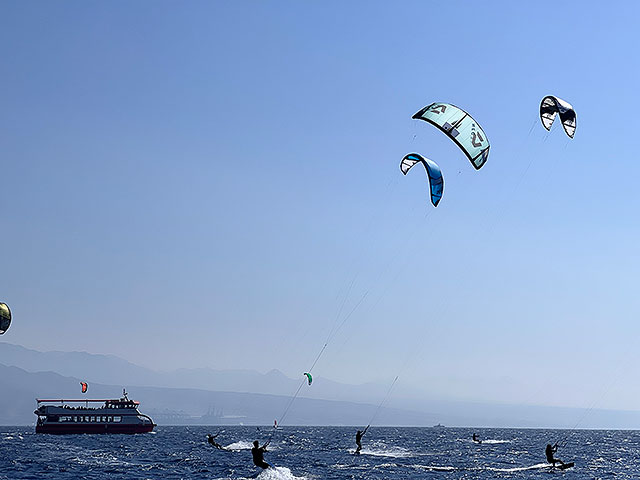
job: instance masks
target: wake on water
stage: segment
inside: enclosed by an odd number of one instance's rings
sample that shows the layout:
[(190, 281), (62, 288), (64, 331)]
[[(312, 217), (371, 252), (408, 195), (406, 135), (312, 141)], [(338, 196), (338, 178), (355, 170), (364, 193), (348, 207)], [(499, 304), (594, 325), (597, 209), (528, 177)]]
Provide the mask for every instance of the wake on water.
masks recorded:
[[(419, 457), (421, 454), (405, 448), (399, 447), (388, 447), (383, 444), (374, 444), (373, 446), (365, 447), (360, 451), (360, 455), (379, 457), (402, 458)], [(414, 464), (409, 467), (415, 470), (437, 472), (450, 472), (458, 470), (458, 467), (447, 465), (432, 465)], [(505, 472), (516, 472), (520, 471), (541, 469), (551, 467), (546, 463), (542, 463), (531, 466), (507, 468), (502, 469), (496, 468), (489, 468), (485, 470)], [(471, 439), (465, 438), (458, 438), (457, 441), (476, 444), (479, 446), (486, 445), (493, 445), (511, 443), (513, 440), (497, 439), (484, 439), (480, 442), (475, 442)], [(399, 466), (391, 463), (374, 466), (374, 469), (393, 468)], [(355, 454), (355, 449), (348, 449), (349, 454)]]
[(460, 438), (456, 439), (458, 442), (471, 443), (475, 443), (475, 444), (480, 446), (485, 445), (497, 445), (503, 443), (511, 443), (511, 440), (495, 440), (490, 438), (486, 440), (481, 440), (477, 442), (473, 440), (469, 440), (468, 438)]
[[(540, 463), (528, 466), (504, 468), (489, 467), (471, 468), (469, 470), (489, 471), (507, 473), (514, 473), (523, 471), (542, 470), (551, 470), (553, 467), (548, 463)], [(414, 464), (406, 466), (415, 470), (437, 472), (451, 472), (467, 469), (454, 466), (440, 465), (433, 465)], [(372, 469), (382, 469), (399, 467), (400, 465), (393, 463), (387, 463), (373, 466)], [(335, 465), (334, 468), (353, 468), (353, 465)]]
[(550, 469), (552, 468), (551, 464), (547, 463), (540, 463), (534, 465), (523, 467), (503, 468), (487, 467), (487, 470), (498, 472), (515, 472), (531, 470), (546, 469)]
[[(256, 475), (250, 477), (246, 477), (247, 479), (270, 480), (306, 480), (308, 477), (297, 477), (293, 475), (290, 469), (285, 467), (271, 467), (263, 470)], [(220, 480), (227, 480), (225, 479), (217, 479)]]
[[(359, 455), (366, 455), (378, 457), (403, 458), (407, 458), (421, 456), (421, 454), (402, 447), (389, 447), (381, 444), (370, 447), (366, 447), (361, 450)], [(490, 445), (511, 443), (511, 440), (493, 439), (482, 440), (481, 442), (475, 442), (469, 439), (456, 439), (459, 441), (467, 443), (473, 443), (480, 446), (485, 445)], [(355, 449), (350, 449), (347, 451), (351, 454), (355, 454)], [(441, 468), (439, 467), (426, 467), (429, 468)], [(450, 467), (441, 467), (445, 469)]]
[[(252, 450), (253, 446), (252, 442), (241, 440), (230, 444), (224, 447), (227, 450), (231, 451)], [(275, 451), (281, 449), (278, 445), (271, 444), (268, 449), (268, 451)]]
[(451, 466), (447, 466), (425, 465), (412, 465), (409, 467), (419, 470), (434, 471), (438, 471), (443, 472), (452, 471), (456, 470), (456, 467)]
[[(416, 455), (409, 450), (403, 448), (397, 447), (382, 447), (377, 449), (369, 448), (364, 448), (360, 451), (359, 455), (368, 455), (380, 457), (402, 458), (406, 458), (411, 457)], [(355, 454), (355, 449), (349, 449), (349, 454)]]
[(230, 444), (225, 447), (224, 448), (228, 450), (237, 450), (235, 451), (244, 450), (251, 450), (253, 446), (251, 442), (245, 441), (239, 441)]
[(481, 439), (480, 442), (475, 441), (471, 439), (461, 438), (456, 439), (456, 440), (461, 442), (479, 444), (477, 445), (490, 444), (488, 445), (497, 444), (509, 443), (513, 442), (511, 440), (495, 439)]

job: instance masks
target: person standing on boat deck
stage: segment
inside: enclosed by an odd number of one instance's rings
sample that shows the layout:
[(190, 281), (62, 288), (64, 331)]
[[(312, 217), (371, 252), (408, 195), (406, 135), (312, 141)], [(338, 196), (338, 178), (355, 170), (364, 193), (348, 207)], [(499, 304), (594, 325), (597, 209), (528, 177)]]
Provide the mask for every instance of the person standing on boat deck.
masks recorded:
[(252, 443), (254, 446), (251, 451), (253, 459), (254, 464), (259, 467), (265, 469), (271, 467), (271, 465), (264, 461), (263, 455), (270, 441), (269, 439), (261, 448), (259, 445), (258, 439)]
[(356, 434), (356, 440), (357, 448), (355, 452), (355, 454), (359, 454), (362, 448), (361, 440), (367, 431), (370, 425), (366, 425), (368, 426), (362, 431), (358, 430)]
[(554, 468), (556, 463), (561, 463), (559, 464), (564, 465), (564, 462), (558, 459), (554, 458), (554, 455), (558, 448), (558, 446), (557, 441), (556, 443), (553, 447), (549, 444), (547, 444), (545, 451), (546, 459), (547, 457), (547, 462), (553, 464)]

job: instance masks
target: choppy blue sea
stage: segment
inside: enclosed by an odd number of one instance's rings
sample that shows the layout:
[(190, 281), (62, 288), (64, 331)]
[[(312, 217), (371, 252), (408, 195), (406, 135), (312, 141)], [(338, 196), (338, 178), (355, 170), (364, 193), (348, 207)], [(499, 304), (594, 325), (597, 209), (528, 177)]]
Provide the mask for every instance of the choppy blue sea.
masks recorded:
[[(286, 427), (276, 431), (264, 459), (276, 468), (261, 471), (252, 465), (250, 449), (254, 439), (264, 442), (273, 431), (266, 427), (225, 427), (217, 440), (232, 451), (220, 451), (207, 444), (205, 434), (219, 432), (223, 427), (160, 427), (151, 434), (129, 435), (78, 435), (58, 436), (35, 434), (32, 427), (0, 427), (0, 480), (43, 479), (103, 479), (120, 480), (171, 479), (352, 479), (531, 479), (539, 478), (588, 479), (640, 479), (640, 431), (576, 431), (571, 433), (556, 456), (562, 460), (575, 462), (575, 467), (564, 471), (553, 470), (545, 462), (544, 449), (547, 442), (565, 439), (566, 431), (551, 430), (372, 427), (364, 438), (362, 455), (353, 456), (355, 428), (337, 427)], [(484, 443), (474, 443), (471, 438), (473, 432), (477, 432)]]

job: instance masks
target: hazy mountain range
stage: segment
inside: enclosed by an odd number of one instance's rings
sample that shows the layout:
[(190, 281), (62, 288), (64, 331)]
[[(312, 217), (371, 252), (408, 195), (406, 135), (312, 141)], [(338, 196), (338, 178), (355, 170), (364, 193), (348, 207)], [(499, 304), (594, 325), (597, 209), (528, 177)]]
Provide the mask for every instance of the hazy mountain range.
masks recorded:
[[(151, 415), (158, 424), (228, 424), (271, 425), (276, 418), (280, 418), (302, 379), (291, 379), (275, 369), (265, 374), (247, 370), (180, 369), (170, 372), (157, 372), (131, 363), (119, 357), (78, 352), (40, 352), (0, 341), (0, 425), (22, 425), (35, 423), (35, 398), (85, 398), (80, 391), (80, 380), (90, 383), (86, 398), (117, 398), (125, 387), (131, 397), (141, 402), (141, 411)], [(285, 424), (366, 425), (374, 417), (377, 425), (406, 425), (431, 426), (440, 422), (446, 425), (465, 426), (591, 428), (640, 428), (640, 412), (599, 410), (583, 411), (579, 409), (446, 401), (424, 398), (393, 397), (385, 407), (377, 409), (388, 387), (375, 384), (348, 385), (317, 377), (310, 388), (304, 385), (302, 392), (292, 405), (285, 419)]]
[[(303, 378), (293, 380), (276, 369), (264, 374), (249, 370), (215, 370), (207, 368), (191, 369), (180, 369), (170, 372), (159, 372), (133, 364), (119, 357), (108, 355), (91, 354), (83, 352), (41, 352), (25, 348), (21, 346), (0, 342), (0, 363), (9, 366), (16, 366), (30, 372), (52, 371), (64, 376), (69, 376), (107, 385), (168, 387), (168, 388), (193, 388), (206, 390), (288, 395), (295, 391)], [(382, 398), (387, 387), (374, 384), (346, 385), (315, 376), (313, 384), (314, 388), (303, 391), (300, 396), (332, 400), (341, 400), (361, 402), (368, 397), (375, 399)]]

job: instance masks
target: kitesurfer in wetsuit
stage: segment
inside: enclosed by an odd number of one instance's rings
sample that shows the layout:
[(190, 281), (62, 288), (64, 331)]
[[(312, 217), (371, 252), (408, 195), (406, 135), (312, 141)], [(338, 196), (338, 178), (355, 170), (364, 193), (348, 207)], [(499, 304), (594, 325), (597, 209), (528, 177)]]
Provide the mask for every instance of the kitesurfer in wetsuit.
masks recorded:
[(358, 430), (356, 434), (356, 440), (357, 448), (355, 452), (355, 454), (359, 454), (362, 448), (361, 440), (364, 435), (368, 429), (369, 425), (364, 429), (366, 430), (362, 431)]
[(269, 468), (270, 466), (266, 461), (265, 463), (263, 456), (267, 446), (270, 442), (270, 440), (265, 443), (262, 447), (259, 446), (259, 442), (257, 440), (253, 442), (254, 447), (251, 449), (254, 464), (259, 467), (265, 469)]
[(554, 458), (554, 453), (557, 451), (558, 447), (557, 441), (554, 446), (547, 444), (545, 451), (547, 462), (553, 464), (554, 468), (556, 463), (561, 463), (559, 464), (564, 465), (564, 462), (558, 459)]
[(219, 450), (224, 450), (225, 448), (223, 447), (214, 440), (221, 432), (219, 432), (215, 435), (207, 434), (208, 442), (208, 443), (216, 448), (221, 449)]
[(473, 433), (472, 438), (474, 442), (481, 443), (481, 441), (478, 437), (476, 433)]

